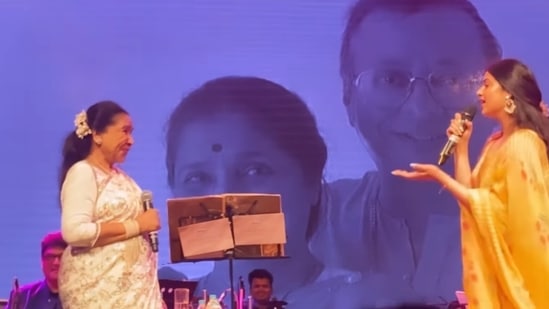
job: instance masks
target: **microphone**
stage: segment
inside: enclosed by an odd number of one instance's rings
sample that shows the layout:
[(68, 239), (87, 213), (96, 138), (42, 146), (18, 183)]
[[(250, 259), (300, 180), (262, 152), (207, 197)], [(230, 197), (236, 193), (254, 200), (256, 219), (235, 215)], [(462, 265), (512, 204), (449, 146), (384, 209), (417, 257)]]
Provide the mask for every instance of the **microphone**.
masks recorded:
[[(444, 164), (447, 160), (454, 152), (455, 148), (461, 137), (461, 135), (452, 134), (442, 149), (439, 156), (438, 165), (440, 166)], [(465, 120), (471, 121), (473, 120), (477, 110), (477, 105), (471, 105), (464, 110), (461, 114), (461, 126), (464, 131), (466, 129), (465, 124)]]
[[(155, 208), (153, 207), (152, 196), (152, 192), (150, 191), (143, 191), (141, 197), (143, 207), (144, 211)], [(156, 232), (149, 232), (149, 241), (153, 252), (158, 252), (158, 233)]]
[(240, 276), (239, 279), (239, 284), (238, 303), (238, 309), (244, 309), (243, 306), (244, 299), (245, 295), (245, 289), (244, 282), (242, 276)]
[(239, 288), (243, 290), (245, 290), (245, 286), (244, 283), (242, 276), (239, 276)]

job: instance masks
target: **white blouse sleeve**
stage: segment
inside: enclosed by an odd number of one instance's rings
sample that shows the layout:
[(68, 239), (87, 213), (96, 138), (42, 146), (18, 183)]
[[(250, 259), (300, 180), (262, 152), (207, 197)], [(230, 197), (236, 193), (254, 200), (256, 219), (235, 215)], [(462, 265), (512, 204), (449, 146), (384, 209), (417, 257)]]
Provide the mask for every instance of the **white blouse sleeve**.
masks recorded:
[(82, 161), (73, 165), (68, 171), (61, 190), (61, 203), (62, 207), (61, 226), (63, 238), (70, 245), (74, 247), (93, 247), (97, 240), (100, 232), (100, 225), (92, 220), (95, 208), (97, 192), (97, 186), (94, 172), (91, 166)]

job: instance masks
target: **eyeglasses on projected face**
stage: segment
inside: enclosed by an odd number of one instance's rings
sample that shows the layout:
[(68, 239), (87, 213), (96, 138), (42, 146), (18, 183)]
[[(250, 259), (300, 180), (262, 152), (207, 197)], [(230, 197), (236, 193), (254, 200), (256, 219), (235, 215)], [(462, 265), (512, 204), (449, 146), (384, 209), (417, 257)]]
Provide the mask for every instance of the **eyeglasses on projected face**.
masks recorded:
[(409, 98), (412, 93), (419, 82), (424, 82), (427, 86), (429, 93), (436, 102), (445, 108), (451, 109), (458, 108), (471, 104), (470, 100), (474, 97), (476, 92), (481, 85), (483, 76), (481, 72), (477, 72), (468, 74), (443, 72), (432, 72), (426, 76), (416, 76), (407, 71), (395, 69), (378, 69), (365, 70), (358, 74), (354, 80), (354, 85), (364, 100), (377, 105), (381, 108), (393, 108), (398, 107)]

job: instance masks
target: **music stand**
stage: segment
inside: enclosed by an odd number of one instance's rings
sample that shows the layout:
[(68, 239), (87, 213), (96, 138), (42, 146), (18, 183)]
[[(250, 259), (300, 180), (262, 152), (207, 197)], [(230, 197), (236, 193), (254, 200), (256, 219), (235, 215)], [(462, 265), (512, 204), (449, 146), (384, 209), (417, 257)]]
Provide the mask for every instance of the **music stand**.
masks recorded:
[(233, 264), (235, 259), (284, 258), (284, 247), (286, 240), (284, 217), (282, 212), (280, 195), (270, 194), (224, 194), (198, 197), (167, 199), (171, 263), (228, 260), (231, 297), (231, 308), (235, 309)]

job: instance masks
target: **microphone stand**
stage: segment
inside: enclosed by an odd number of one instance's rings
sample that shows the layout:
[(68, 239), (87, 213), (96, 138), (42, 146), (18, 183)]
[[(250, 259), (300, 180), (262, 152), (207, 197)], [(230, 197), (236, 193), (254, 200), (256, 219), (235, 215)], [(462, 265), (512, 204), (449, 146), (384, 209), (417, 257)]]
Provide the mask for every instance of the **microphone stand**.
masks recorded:
[[(229, 264), (230, 289), (231, 300), (231, 304), (230, 308), (236, 309), (235, 303), (234, 286), (234, 255), (236, 249), (232, 248), (226, 252)], [(234, 248), (234, 238), (235, 240), (234, 231), (233, 216), (234, 214), (232, 206), (227, 204), (226, 207), (226, 215), (229, 221), (230, 228), (231, 234), (233, 241), (233, 246)]]

